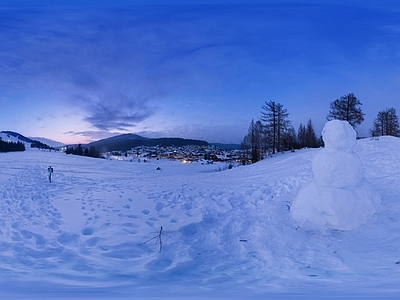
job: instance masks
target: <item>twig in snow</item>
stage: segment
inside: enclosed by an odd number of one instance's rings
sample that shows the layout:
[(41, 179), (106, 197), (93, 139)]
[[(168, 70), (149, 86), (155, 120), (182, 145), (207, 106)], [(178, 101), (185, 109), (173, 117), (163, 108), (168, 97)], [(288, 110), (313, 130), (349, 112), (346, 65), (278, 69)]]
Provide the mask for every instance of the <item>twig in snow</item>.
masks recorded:
[(159, 248), (158, 253), (162, 253), (161, 252), (163, 248), (162, 235), (163, 237), (163, 235), (168, 237), (172, 239), (170, 236), (162, 232), (163, 231), (163, 227), (161, 226), (159, 233), (155, 236), (148, 240), (138, 245), (144, 245), (154, 240), (155, 240), (155, 245), (159, 245)]

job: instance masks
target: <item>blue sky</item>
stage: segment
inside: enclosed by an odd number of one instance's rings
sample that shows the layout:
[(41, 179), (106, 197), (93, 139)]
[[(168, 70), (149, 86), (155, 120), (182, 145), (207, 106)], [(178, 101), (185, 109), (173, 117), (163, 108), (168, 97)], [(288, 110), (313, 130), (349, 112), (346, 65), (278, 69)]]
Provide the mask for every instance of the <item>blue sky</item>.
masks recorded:
[(263, 102), (271, 100), (281, 103), (289, 111), (289, 118), (296, 130), (311, 118), (318, 133), (326, 121), (330, 102), (348, 93), (354, 93), (362, 103), (365, 120), (358, 128), (359, 135), (366, 136), (378, 111), (391, 107), (398, 109), (400, 90), (400, 4), (396, 1), (290, 1), (213, 1), (67, 1), (21, 1), (0, 1), (0, 130), (13, 130), (28, 136), (41, 136), (67, 143), (91, 141), (121, 133), (133, 132), (148, 137), (178, 137), (202, 139), (212, 142), (239, 143), (246, 133), (252, 118), (258, 119)]

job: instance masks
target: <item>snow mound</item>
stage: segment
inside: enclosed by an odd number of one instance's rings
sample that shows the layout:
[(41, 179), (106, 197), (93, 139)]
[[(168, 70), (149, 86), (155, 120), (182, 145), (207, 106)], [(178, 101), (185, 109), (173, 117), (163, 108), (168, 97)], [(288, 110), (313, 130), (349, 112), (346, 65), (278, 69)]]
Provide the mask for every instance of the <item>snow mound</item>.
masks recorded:
[(356, 143), (356, 133), (349, 123), (345, 121), (333, 120), (326, 123), (322, 132), (325, 148), (320, 150), (316, 155), (312, 161), (312, 169), (314, 177), (306, 186), (302, 188), (293, 202), (292, 211), (293, 217), (301, 224), (310, 224), (322, 229), (326, 227), (339, 230), (352, 230), (367, 222), (376, 212), (381, 200), (380, 195), (374, 191), (367, 181), (363, 177), (363, 167), (360, 159), (353, 149)]

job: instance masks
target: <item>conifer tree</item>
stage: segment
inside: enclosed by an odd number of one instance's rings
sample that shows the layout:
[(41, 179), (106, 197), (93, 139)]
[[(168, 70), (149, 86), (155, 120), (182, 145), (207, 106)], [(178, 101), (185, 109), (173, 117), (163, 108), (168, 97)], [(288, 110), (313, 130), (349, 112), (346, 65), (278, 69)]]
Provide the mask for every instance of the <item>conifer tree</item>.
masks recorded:
[(298, 145), (300, 149), (306, 147), (307, 147), (306, 136), (306, 130), (305, 126), (301, 123), (300, 123), (298, 131), (298, 136), (297, 141), (298, 139)]
[(364, 121), (364, 114), (361, 109), (362, 103), (355, 97), (353, 93), (350, 93), (330, 103), (330, 110), (328, 114), (327, 119), (329, 121), (334, 119), (347, 121), (351, 125), (355, 128)]
[(306, 146), (311, 148), (315, 148), (318, 147), (318, 142), (311, 119), (309, 119), (306, 129)]
[(0, 139), (0, 152), (8, 152), (21, 151), (25, 151), (25, 144), (19, 141), (17, 142), (5, 142)]
[(381, 111), (378, 112), (377, 116), (374, 120), (373, 124), (373, 128), (370, 133), (374, 136), (381, 136), (385, 135), (394, 136), (398, 137), (400, 134), (400, 130), (398, 118), (395, 108), (391, 108)]
[(81, 144), (78, 144), (78, 145), (75, 150), (75, 154), (78, 155), (83, 155), (84, 153), (84, 152), (83, 148)]
[(289, 126), (285, 133), (284, 144), (284, 149), (288, 150), (296, 148), (298, 148), (298, 144), (297, 135), (295, 130), (293, 126)]

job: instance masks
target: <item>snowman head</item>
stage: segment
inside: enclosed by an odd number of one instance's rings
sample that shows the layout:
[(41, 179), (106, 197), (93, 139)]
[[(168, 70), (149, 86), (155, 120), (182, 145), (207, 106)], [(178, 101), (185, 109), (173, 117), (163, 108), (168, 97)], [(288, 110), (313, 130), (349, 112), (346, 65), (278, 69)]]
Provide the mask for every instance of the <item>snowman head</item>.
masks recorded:
[(346, 121), (335, 120), (331, 120), (326, 123), (323, 129), (322, 134), (323, 140), (325, 144), (325, 149), (333, 149), (337, 150), (348, 151), (352, 149), (356, 142), (356, 133), (352, 126)]

